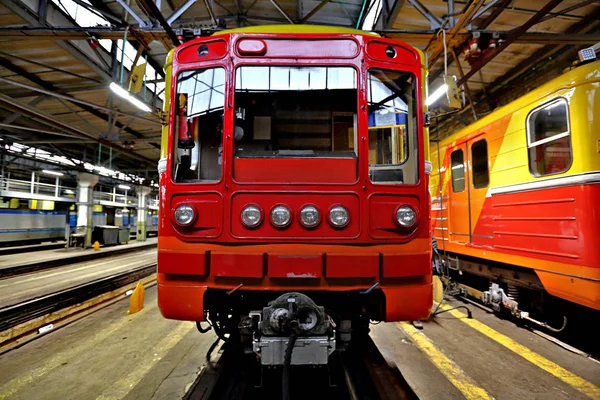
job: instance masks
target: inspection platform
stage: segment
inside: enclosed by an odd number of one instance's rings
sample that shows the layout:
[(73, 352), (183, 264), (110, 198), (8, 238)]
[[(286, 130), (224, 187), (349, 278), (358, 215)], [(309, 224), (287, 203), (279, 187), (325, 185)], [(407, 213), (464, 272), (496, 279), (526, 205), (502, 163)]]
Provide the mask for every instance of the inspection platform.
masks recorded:
[(26, 273), (38, 270), (46, 269), (69, 264), (116, 255), (140, 251), (151, 248), (156, 247), (158, 238), (149, 238), (145, 241), (134, 241), (127, 244), (106, 247), (102, 247), (97, 252), (93, 249), (67, 248), (48, 250), (18, 254), (0, 255), (0, 278)]

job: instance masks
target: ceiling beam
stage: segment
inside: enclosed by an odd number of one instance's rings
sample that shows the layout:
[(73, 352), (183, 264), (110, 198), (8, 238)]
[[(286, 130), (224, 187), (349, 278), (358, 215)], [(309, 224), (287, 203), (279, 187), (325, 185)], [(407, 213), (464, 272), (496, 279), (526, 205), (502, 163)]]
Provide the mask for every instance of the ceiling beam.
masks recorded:
[(466, 82), (471, 77), (499, 54), (506, 49), (506, 48), (540, 20), (559, 4), (564, 0), (551, 0), (526, 22), (512, 31), (512, 32), (501, 45), (497, 47), (472, 64), (470, 71), (465, 74), (457, 83), (459, 86)]
[(430, 29), (437, 29), (441, 27), (442, 23), (441, 19), (436, 16), (424, 5), (418, 0), (408, 0), (409, 3), (420, 13), (430, 22)]
[(58, 120), (51, 115), (5, 95), (0, 94), (0, 103), (4, 104), (6, 108), (15, 110), (31, 116), (33, 118), (55, 128), (82, 138), (89, 139), (120, 152), (122, 152), (137, 160), (145, 162), (153, 166), (156, 161), (140, 155), (119, 145), (116, 145), (109, 140), (98, 138), (80, 129)]
[[(52, 84), (43, 80), (42, 79), (5, 59), (0, 59), (0, 61), (4, 67), (18, 74), (28, 80), (51, 92), (59, 92), (59, 90)], [(109, 121), (109, 116), (90, 106), (82, 104), (78, 104), (79, 107), (97, 117), (106, 121)], [(130, 128), (125, 128), (126, 132), (137, 137), (144, 137), (144, 135)], [(121, 122), (117, 121), (116, 126), (120, 128), (124, 126)]]
[(270, 0), (270, 1), (280, 13), (281, 14), (287, 19), (290, 24), (294, 24), (294, 22), (291, 18), (279, 4), (278, 4), (276, 0)]
[(331, 0), (323, 0), (316, 6), (305, 16), (300, 20), (300, 23), (304, 24), (305, 23), (309, 20), (322, 8)]
[(107, 112), (130, 117), (159, 125), (161, 125), (160, 121), (143, 117), (133, 114), (124, 112), (96, 104), (90, 103), (61, 93), (59, 89), (52, 84), (44, 81), (36, 75), (29, 72), (9, 62), (0, 56), (0, 64), (6, 68), (15, 71), (20, 69), (19, 75), (47, 89), (40, 89), (14, 81), (0, 77), (0, 81), (5, 83), (23, 88), (50, 96), (65, 100), (78, 105), (81, 108), (90, 113), (89, 108), (102, 110)]
[(172, 42), (173, 46), (179, 46), (180, 42), (177, 36), (153, 0), (136, 0), (137, 3), (144, 12), (150, 17), (155, 19), (164, 30)]

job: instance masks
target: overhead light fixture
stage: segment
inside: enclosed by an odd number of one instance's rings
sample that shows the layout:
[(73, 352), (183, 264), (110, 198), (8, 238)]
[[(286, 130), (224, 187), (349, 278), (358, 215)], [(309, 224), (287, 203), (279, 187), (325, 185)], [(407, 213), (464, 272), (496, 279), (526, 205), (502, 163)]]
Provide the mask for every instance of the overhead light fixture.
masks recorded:
[(42, 170), (43, 173), (51, 175), (59, 176), (63, 176), (64, 174), (60, 172), (51, 170)]
[(438, 100), (444, 95), (446, 94), (448, 90), (448, 84), (444, 84), (441, 86), (435, 91), (427, 98), (426, 103), (427, 106), (431, 106), (433, 104)]
[(130, 186), (124, 185), (118, 185), (118, 188), (126, 190), (130, 190), (131, 188)]
[(141, 110), (146, 112), (150, 112), (152, 111), (150, 107), (132, 95), (126, 90), (119, 85), (112, 81), (109, 86), (112, 91), (120, 97), (126, 100)]

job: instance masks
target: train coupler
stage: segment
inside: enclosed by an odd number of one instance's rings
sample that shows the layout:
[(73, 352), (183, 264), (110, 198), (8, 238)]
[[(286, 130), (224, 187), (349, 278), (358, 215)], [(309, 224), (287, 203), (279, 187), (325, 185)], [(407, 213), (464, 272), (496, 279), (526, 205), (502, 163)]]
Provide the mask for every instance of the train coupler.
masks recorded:
[(322, 307), (317, 305), (306, 295), (294, 292), (290, 292), (282, 295), (270, 303), (260, 311), (251, 311), (247, 317), (243, 318), (238, 326), (243, 342), (247, 344), (251, 341), (252, 352), (260, 358), (261, 364), (270, 366), (285, 365), (287, 352), (288, 365), (326, 365), (330, 354), (336, 350), (335, 323)]

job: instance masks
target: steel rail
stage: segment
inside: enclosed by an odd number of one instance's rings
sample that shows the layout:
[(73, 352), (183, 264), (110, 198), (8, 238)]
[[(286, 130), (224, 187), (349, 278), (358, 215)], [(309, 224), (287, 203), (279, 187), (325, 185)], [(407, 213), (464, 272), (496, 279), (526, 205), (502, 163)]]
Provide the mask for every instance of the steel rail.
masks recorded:
[[(327, 368), (295, 367), (292, 373), (292, 398), (303, 398), (318, 393), (320, 397), (342, 399), (417, 400), (418, 398), (397, 369), (387, 363), (370, 337), (366, 336), (351, 344), (347, 351), (332, 355)], [(252, 355), (244, 355), (241, 350), (225, 345), (215, 361), (204, 368), (183, 398), (185, 400), (242, 399), (269, 398), (281, 398), (281, 389), (279, 384), (281, 377), (279, 369), (269, 369), (261, 371), (261, 366)], [(302, 382), (311, 382), (310, 388), (305, 387)]]
[(156, 272), (156, 261), (151, 263), (143, 264), (132, 270), (123, 271), (115, 274), (88, 282), (44, 296), (5, 307), (0, 309), (0, 333), (32, 320), (80, 303), (116, 289), (138, 281), (142, 278), (152, 274)]

